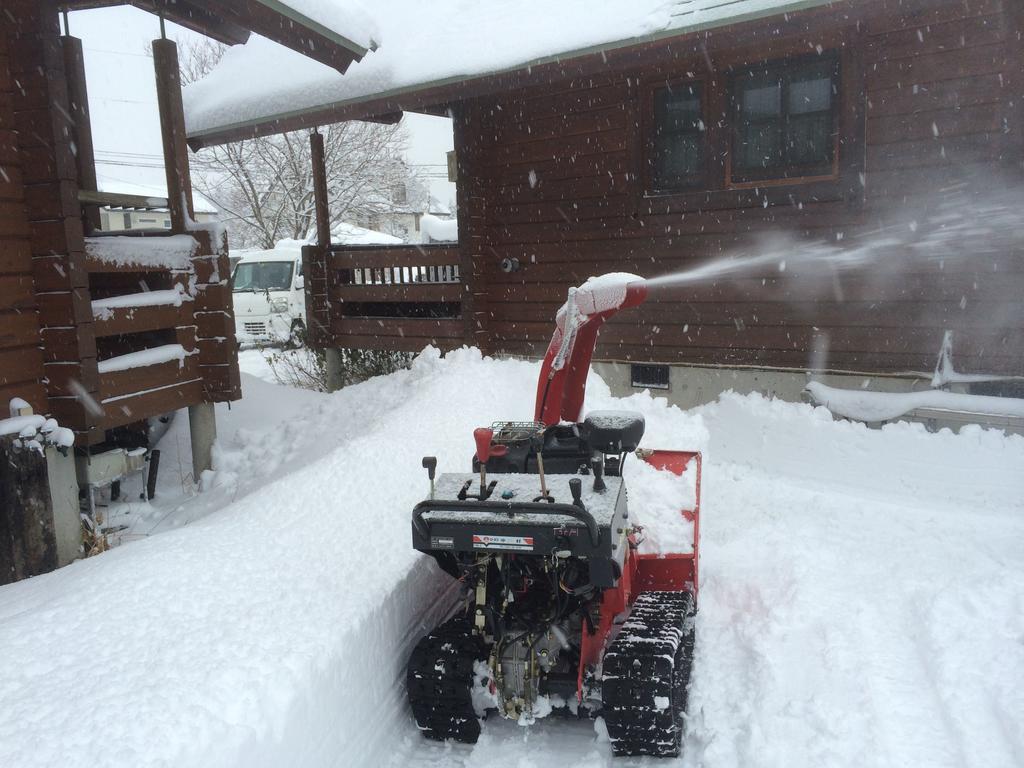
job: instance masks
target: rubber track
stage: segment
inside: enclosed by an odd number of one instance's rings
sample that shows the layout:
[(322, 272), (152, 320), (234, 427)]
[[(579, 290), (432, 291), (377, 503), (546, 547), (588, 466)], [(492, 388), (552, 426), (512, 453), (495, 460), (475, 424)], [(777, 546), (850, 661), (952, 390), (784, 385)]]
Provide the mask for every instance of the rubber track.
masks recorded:
[(645, 592), (637, 597), (629, 617), (608, 649), (603, 659), (602, 712), (615, 755), (649, 755), (669, 757), (677, 756), (681, 748), (683, 724), (694, 645), (694, 600), (691, 592)]
[(410, 703), (418, 726), (427, 738), (438, 740), (452, 739), (465, 743), (476, 743), (480, 733), (480, 723), (474, 711), (470, 693), (474, 675), (473, 668), (475, 660), (486, 660), (486, 653), (481, 639), (471, 633), (469, 621), (459, 617), (443, 624), (421, 640), (413, 650), (407, 670), (407, 690)]

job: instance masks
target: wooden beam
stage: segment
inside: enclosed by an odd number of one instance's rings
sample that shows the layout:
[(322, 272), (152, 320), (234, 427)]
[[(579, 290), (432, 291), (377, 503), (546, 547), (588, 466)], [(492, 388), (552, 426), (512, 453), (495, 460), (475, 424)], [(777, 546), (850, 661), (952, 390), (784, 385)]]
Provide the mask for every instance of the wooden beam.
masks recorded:
[(318, 132), (313, 132), (310, 137), (311, 156), (313, 179), (318, 246), (322, 249), (330, 248), (331, 241), (329, 205), (324, 143), (323, 135)]
[(167, 198), (113, 193), (88, 189), (78, 189), (78, 202), (85, 206), (120, 208), (143, 210), (169, 209), (169, 203)]
[(359, 60), (367, 51), (363, 46), (350, 40), (337, 32), (293, 11), (287, 4), (273, 0), (211, 0), (210, 5), (214, 5), (225, 18), (265, 37), (335, 69), (343, 74), (353, 61)]
[(199, 0), (60, 0), (57, 5), (59, 10), (76, 11), (124, 5), (131, 5), (148, 12), (158, 15), (162, 15), (165, 19), (185, 28), (229, 45), (245, 43), (250, 38), (250, 32), (247, 26), (225, 18), (218, 10), (208, 7), (214, 3), (206, 3)]
[[(71, 131), (76, 150), (75, 155), (77, 171), (78, 188), (93, 189), (97, 187), (93, 139), (92, 135), (82, 41), (76, 37), (62, 36), (61, 40), (72, 120)], [(84, 231), (88, 234), (101, 228), (99, 211), (97, 207), (90, 206), (83, 209), (82, 215)]]
[(194, 212), (181, 92), (181, 87), (177, 51), (177, 45), (171, 40), (159, 39), (153, 41), (152, 45), (161, 128), (168, 195), (168, 209), (170, 214), (172, 231), (180, 233), (186, 231), (188, 221), (194, 219)]

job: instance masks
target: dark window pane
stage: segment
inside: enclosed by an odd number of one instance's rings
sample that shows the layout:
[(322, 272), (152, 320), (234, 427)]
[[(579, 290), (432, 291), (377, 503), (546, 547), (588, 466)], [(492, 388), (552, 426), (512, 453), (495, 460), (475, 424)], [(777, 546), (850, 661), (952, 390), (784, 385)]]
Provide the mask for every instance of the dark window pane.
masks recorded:
[(746, 169), (763, 168), (778, 165), (782, 160), (782, 149), (779, 126), (775, 122), (760, 124), (748, 124), (740, 148), (739, 167)]
[(766, 77), (760, 76), (748, 80), (742, 92), (741, 108), (744, 119), (761, 119), (779, 116), (781, 111), (781, 85), (776, 79), (766, 83)]
[(831, 109), (832, 99), (832, 78), (827, 74), (807, 79), (793, 79), (790, 84), (789, 89), (788, 105), (790, 114), (799, 114), (809, 112), (827, 111)]
[(826, 113), (816, 115), (805, 115), (791, 118), (787, 127), (787, 146), (789, 161), (796, 165), (807, 165), (831, 160), (833, 142), (830, 132), (830, 118)]
[(656, 140), (654, 176), (655, 186), (660, 189), (686, 185), (700, 175), (702, 162), (702, 138), (697, 135), (685, 135), (680, 135), (660, 137)]
[(683, 84), (660, 88), (653, 93), (654, 124), (648, 142), (648, 160), (651, 172), (650, 181), (653, 190), (663, 191), (695, 186), (700, 183), (703, 175), (705, 134), (702, 116), (701, 88), (699, 84)]
[(693, 131), (699, 130), (702, 126), (699, 94), (695, 88), (690, 88), (679, 91), (673, 92), (666, 88), (656, 92), (655, 103), (655, 117), (656, 129), (658, 133), (670, 132)]

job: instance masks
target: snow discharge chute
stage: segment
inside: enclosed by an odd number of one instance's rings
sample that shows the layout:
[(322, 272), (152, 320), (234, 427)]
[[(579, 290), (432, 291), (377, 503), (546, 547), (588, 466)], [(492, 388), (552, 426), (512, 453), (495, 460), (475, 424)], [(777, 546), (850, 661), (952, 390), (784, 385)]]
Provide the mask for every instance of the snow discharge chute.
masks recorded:
[(546, 353), (539, 378), (534, 419), (547, 425), (578, 421), (584, 401), (587, 377), (599, 330), (606, 320), (621, 310), (637, 306), (646, 300), (648, 293), (646, 280), (639, 276), (627, 273), (609, 273), (586, 281), (583, 285), (569, 289), (567, 300), (557, 313), (555, 330)]

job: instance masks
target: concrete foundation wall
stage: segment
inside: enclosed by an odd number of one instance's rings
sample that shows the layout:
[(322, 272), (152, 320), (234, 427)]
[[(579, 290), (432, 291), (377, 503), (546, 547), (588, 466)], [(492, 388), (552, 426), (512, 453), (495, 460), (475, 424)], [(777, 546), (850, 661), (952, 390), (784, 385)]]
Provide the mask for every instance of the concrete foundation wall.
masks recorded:
[[(686, 409), (714, 401), (720, 393), (731, 389), (742, 394), (755, 392), (789, 401), (798, 402), (802, 400), (802, 391), (811, 378), (807, 373), (756, 369), (727, 369), (674, 365), (669, 367), (670, 375), (669, 389), (651, 389), (656, 396), (664, 396), (670, 403)], [(866, 388), (873, 391), (906, 392), (930, 388), (930, 379), (919, 376), (874, 376), (830, 374), (815, 375), (814, 379), (834, 387), (850, 389)], [(630, 363), (595, 362), (593, 368), (608, 383), (614, 395), (623, 396), (646, 387), (632, 387)]]
[[(609, 386), (613, 395), (622, 397), (645, 388), (684, 410), (714, 401), (723, 392), (730, 390), (743, 394), (754, 392), (792, 402), (803, 402), (803, 389), (812, 378), (809, 373), (756, 369), (729, 369), (675, 365), (669, 367), (669, 389), (632, 387), (630, 363), (594, 362), (593, 368)], [(878, 392), (908, 392), (930, 389), (931, 379), (922, 375), (878, 376), (832, 374), (822, 375), (814, 374), (813, 379), (832, 387), (846, 389), (866, 389)], [(947, 427), (955, 431), (968, 424), (977, 424), (1015, 434), (1024, 434), (1024, 419), (989, 416), (980, 421), (976, 415), (921, 409), (908, 414), (899, 420), (923, 423), (932, 431)], [(948, 389), (955, 392), (967, 392), (967, 386), (954, 384)]]

